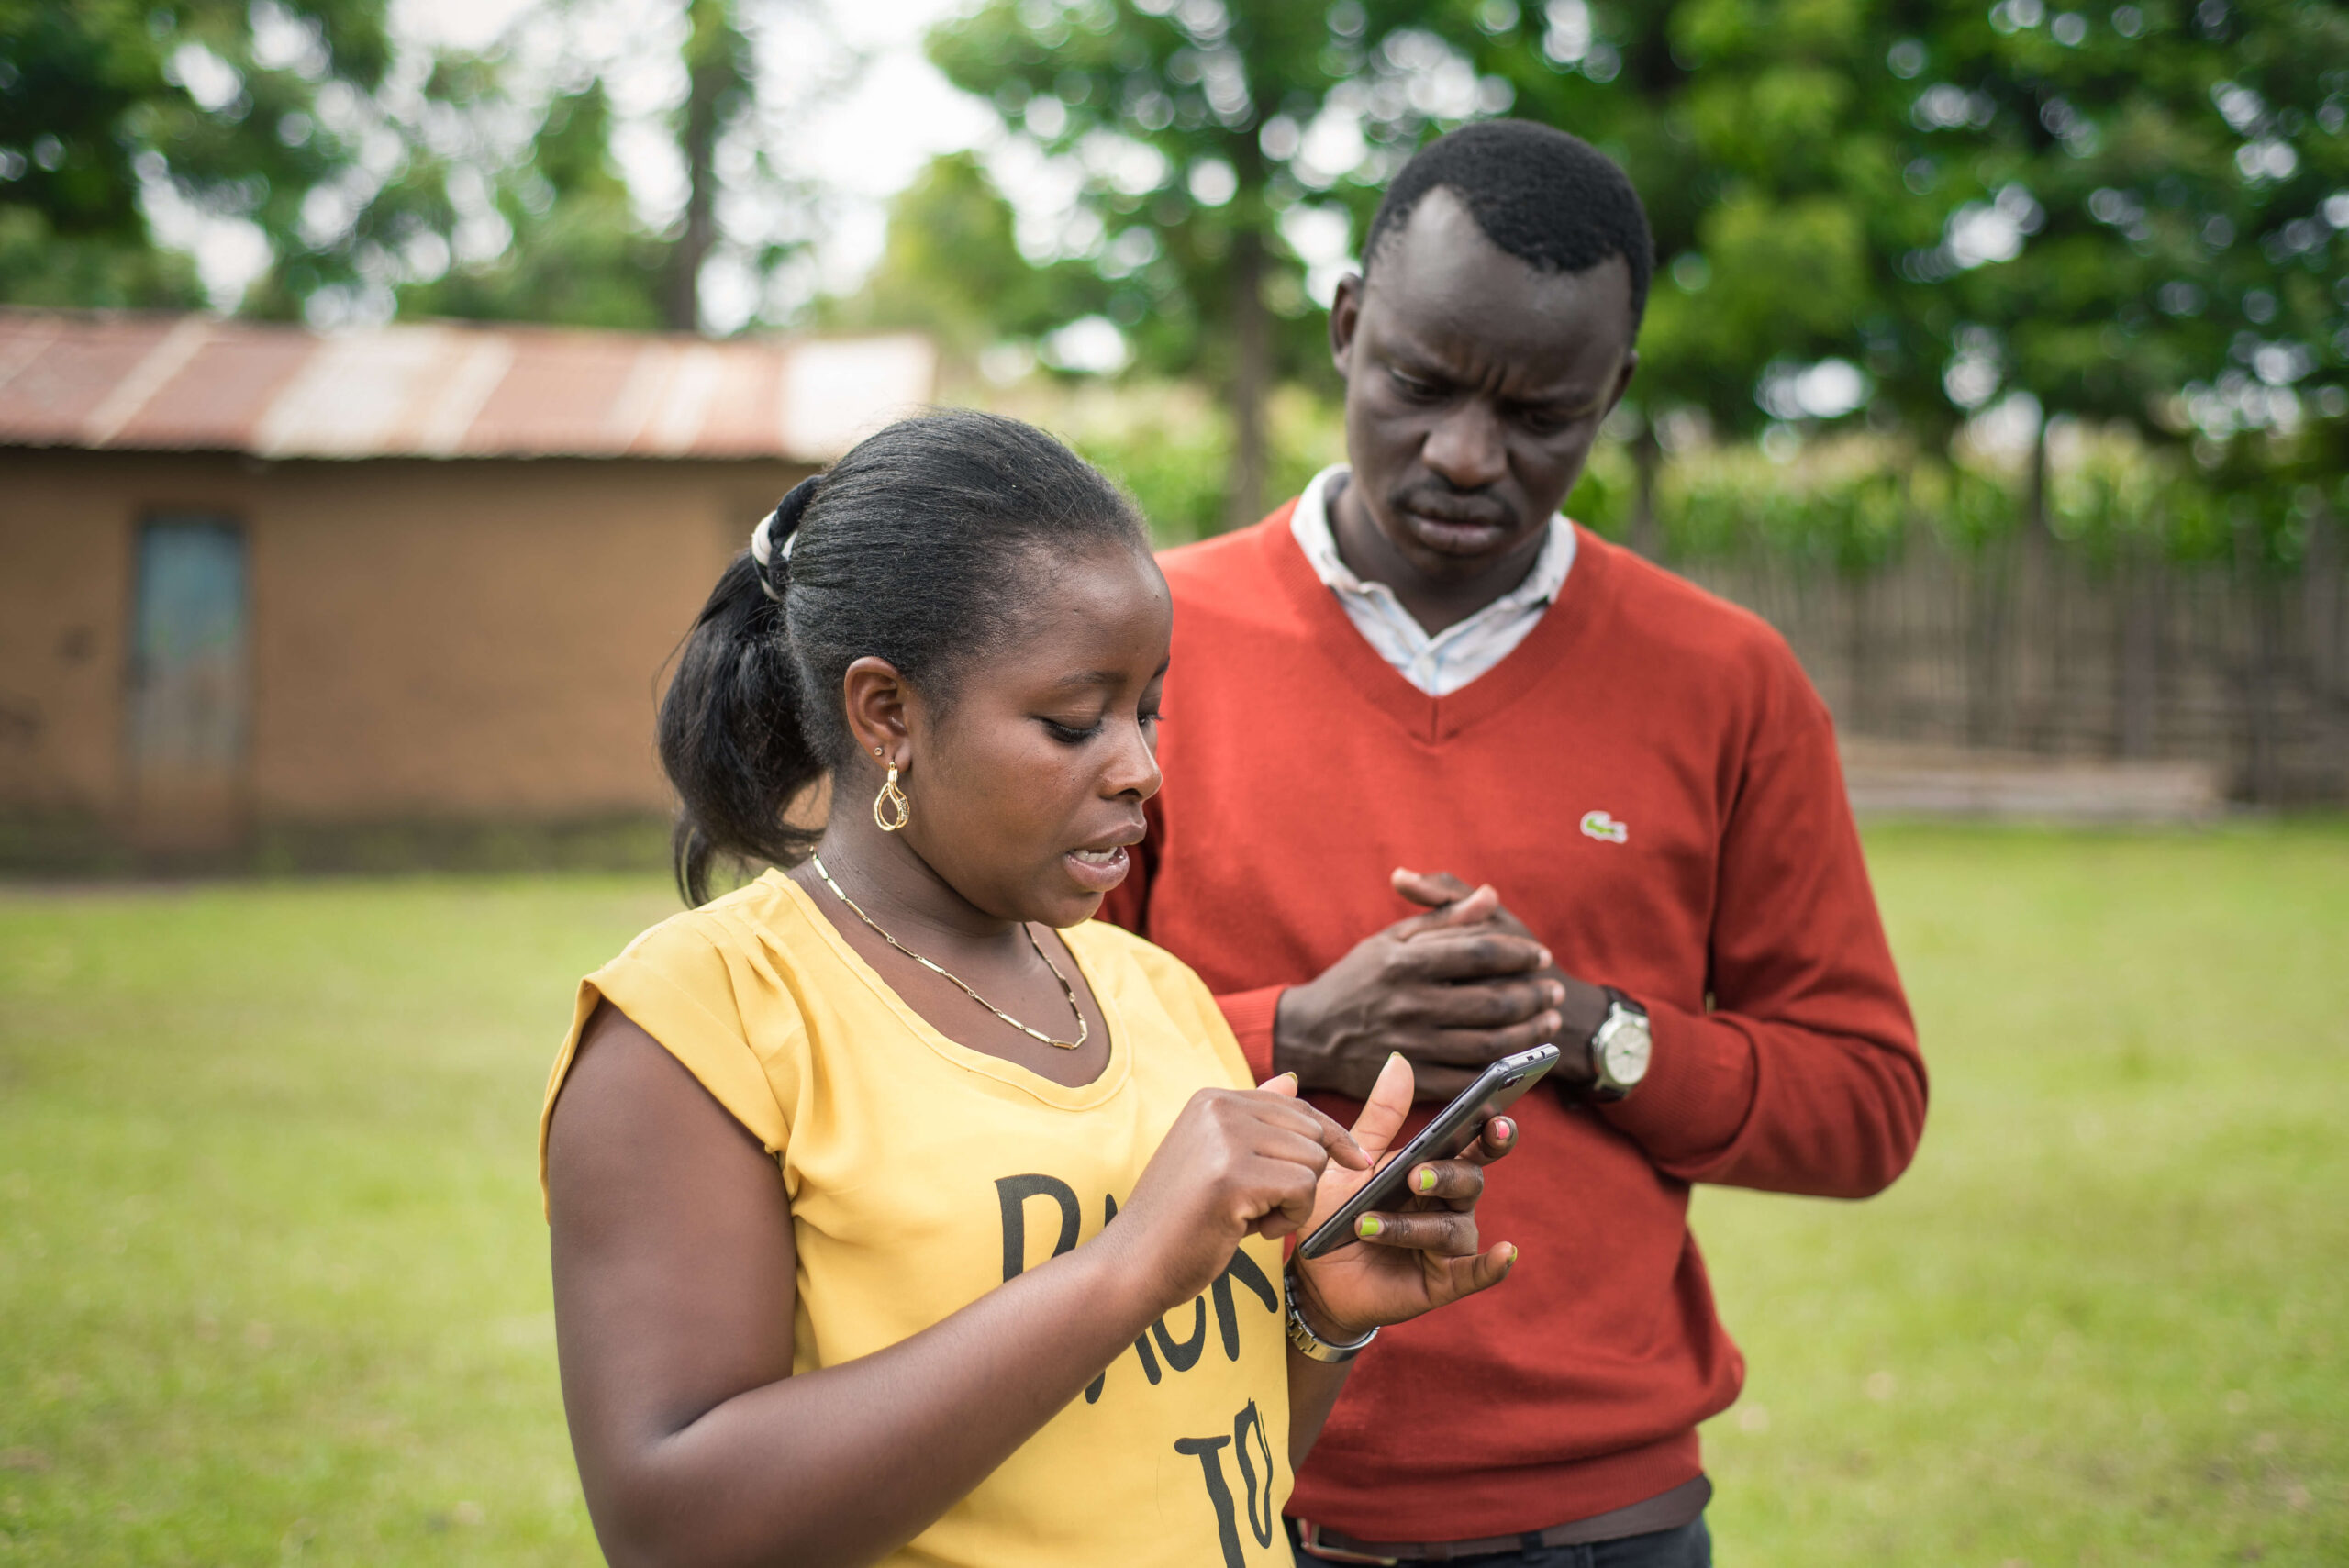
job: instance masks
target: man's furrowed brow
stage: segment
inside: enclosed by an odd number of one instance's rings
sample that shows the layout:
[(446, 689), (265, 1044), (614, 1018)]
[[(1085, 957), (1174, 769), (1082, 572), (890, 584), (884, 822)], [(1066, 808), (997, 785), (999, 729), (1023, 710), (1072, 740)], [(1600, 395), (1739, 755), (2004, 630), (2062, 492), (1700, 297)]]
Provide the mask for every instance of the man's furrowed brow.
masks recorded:
[(1390, 325), (1375, 339), (1375, 350), (1388, 364), (1407, 373), (1426, 378), (1453, 379), (1456, 372), (1431, 346), (1421, 343), (1409, 330)]
[[(1464, 387), (1490, 386), (1497, 369), (1504, 379), (1530, 373), (1530, 367), (1509, 363), (1508, 354), (1472, 351), (1475, 361), (1463, 361), (1440, 340), (1424, 338), (1405, 322), (1383, 321), (1372, 345), (1372, 353), (1391, 369), (1420, 380)], [(1586, 405), (1605, 395), (1605, 383), (1595, 385), (1578, 379), (1575, 370), (1568, 369), (1541, 386), (1508, 389), (1509, 401), (1526, 406), (1549, 406), (1569, 407)]]
[[(1459, 387), (1484, 387), (1493, 381), (1493, 367), (1473, 368), (1453, 363), (1445, 355), (1421, 346), (1398, 333), (1381, 339), (1377, 351), (1391, 368), (1420, 380)], [(1517, 406), (1577, 413), (1604, 399), (1608, 386), (1603, 383), (1595, 384), (1569, 371), (1542, 386), (1507, 391), (1508, 402)], [(1504, 382), (1518, 366), (1499, 365)]]

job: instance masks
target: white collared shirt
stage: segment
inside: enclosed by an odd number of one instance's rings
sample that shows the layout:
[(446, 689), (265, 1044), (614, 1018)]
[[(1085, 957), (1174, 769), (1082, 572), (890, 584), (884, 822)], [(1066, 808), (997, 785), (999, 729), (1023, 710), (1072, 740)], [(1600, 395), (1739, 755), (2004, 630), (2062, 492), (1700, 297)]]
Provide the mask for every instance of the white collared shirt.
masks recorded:
[(1292, 533), (1316, 575), (1333, 591), (1352, 623), (1385, 661), (1419, 690), (1438, 698), (1452, 694), (1490, 671), (1528, 637), (1562, 588), (1575, 558), (1576, 539), (1573, 525), (1562, 515), (1553, 516), (1541, 553), (1521, 584), (1483, 609), (1431, 635), (1407, 610), (1388, 584), (1360, 580), (1341, 558), (1329, 517), (1328, 499), (1332, 481), (1349, 473), (1345, 465), (1335, 465), (1318, 473), (1303, 491), (1292, 516)]

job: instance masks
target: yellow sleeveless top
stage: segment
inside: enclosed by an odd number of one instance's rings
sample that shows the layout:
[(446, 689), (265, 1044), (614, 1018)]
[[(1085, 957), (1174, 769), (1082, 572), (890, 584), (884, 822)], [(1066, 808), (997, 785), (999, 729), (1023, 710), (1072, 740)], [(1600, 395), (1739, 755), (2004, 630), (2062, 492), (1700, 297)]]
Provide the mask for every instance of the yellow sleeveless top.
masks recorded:
[[(1020, 1273), (1096, 1236), (1130, 1190), (1178, 1113), (1199, 1087), (1251, 1085), (1245, 1061), (1203, 983), (1172, 955), (1104, 922), (1063, 931), (1108, 1028), (1108, 1064), (1095, 1083), (1073, 1089), (949, 1040), (910, 1008), (844, 940), (798, 885), (772, 871), (738, 892), (655, 926), (581, 984), (572, 1027), (552, 1070), (540, 1131), (542, 1180), (546, 1127), (584, 1026), (602, 997), (661, 1042), (778, 1161), (797, 1245), (794, 1373), (866, 1356), (927, 1329)], [(887, 1562), (927, 1568), (1096, 1568), (1108, 1563), (1195, 1568), (1291, 1563), (1279, 1515), (1291, 1488), (1280, 1245), (1251, 1239), (1207, 1294), (1168, 1313), (983, 1484)]]

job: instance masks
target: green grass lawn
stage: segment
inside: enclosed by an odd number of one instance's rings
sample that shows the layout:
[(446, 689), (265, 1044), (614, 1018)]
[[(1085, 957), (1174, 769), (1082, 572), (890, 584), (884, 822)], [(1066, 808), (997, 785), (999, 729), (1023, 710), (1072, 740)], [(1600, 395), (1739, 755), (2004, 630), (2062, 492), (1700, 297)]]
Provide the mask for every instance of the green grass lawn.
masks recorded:
[[(1747, 1399), (1708, 1430), (1723, 1564), (2340, 1563), (2349, 1550), (2349, 831), (2291, 826), (2165, 838), (1901, 827), (1870, 834), (1871, 859), (1935, 1073), (1932, 1118), (1916, 1169), (1887, 1197), (1857, 1207), (1709, 1189), (1695, 1208), (1724, 1309), (1752, 1363)], [(555, 1386), (531, 1123), (574, 978), (672, 906), (651, 882), (565, 878), (0, 892), (0, 1563), (592, 1562)]]

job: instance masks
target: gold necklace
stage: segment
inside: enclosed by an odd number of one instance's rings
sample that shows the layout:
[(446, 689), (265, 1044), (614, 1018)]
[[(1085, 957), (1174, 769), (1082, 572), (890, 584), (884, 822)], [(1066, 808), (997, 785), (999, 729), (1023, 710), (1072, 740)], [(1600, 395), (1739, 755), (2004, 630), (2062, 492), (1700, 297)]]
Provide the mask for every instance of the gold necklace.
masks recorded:
[(810, 855), (810, 862), (823, 882), (863, 923), (896, 951), (945, 979), (1007, 1024), (1050, 1047), (1072, 1051), (1082, 1047), (1089, 1037), (1089, 1022), (1079, 1005), (1072, 984), (1052, 961), (1026, 921), (1019, 923), (1035, 951), (1060, 984), (1080, 1027), (1076, 1040), (1063, 1042), (1019, 1020), (990, 1003), (968, 984), (929, 959), (906, 948), (861, 908), (829, 874), (818, 857)]

